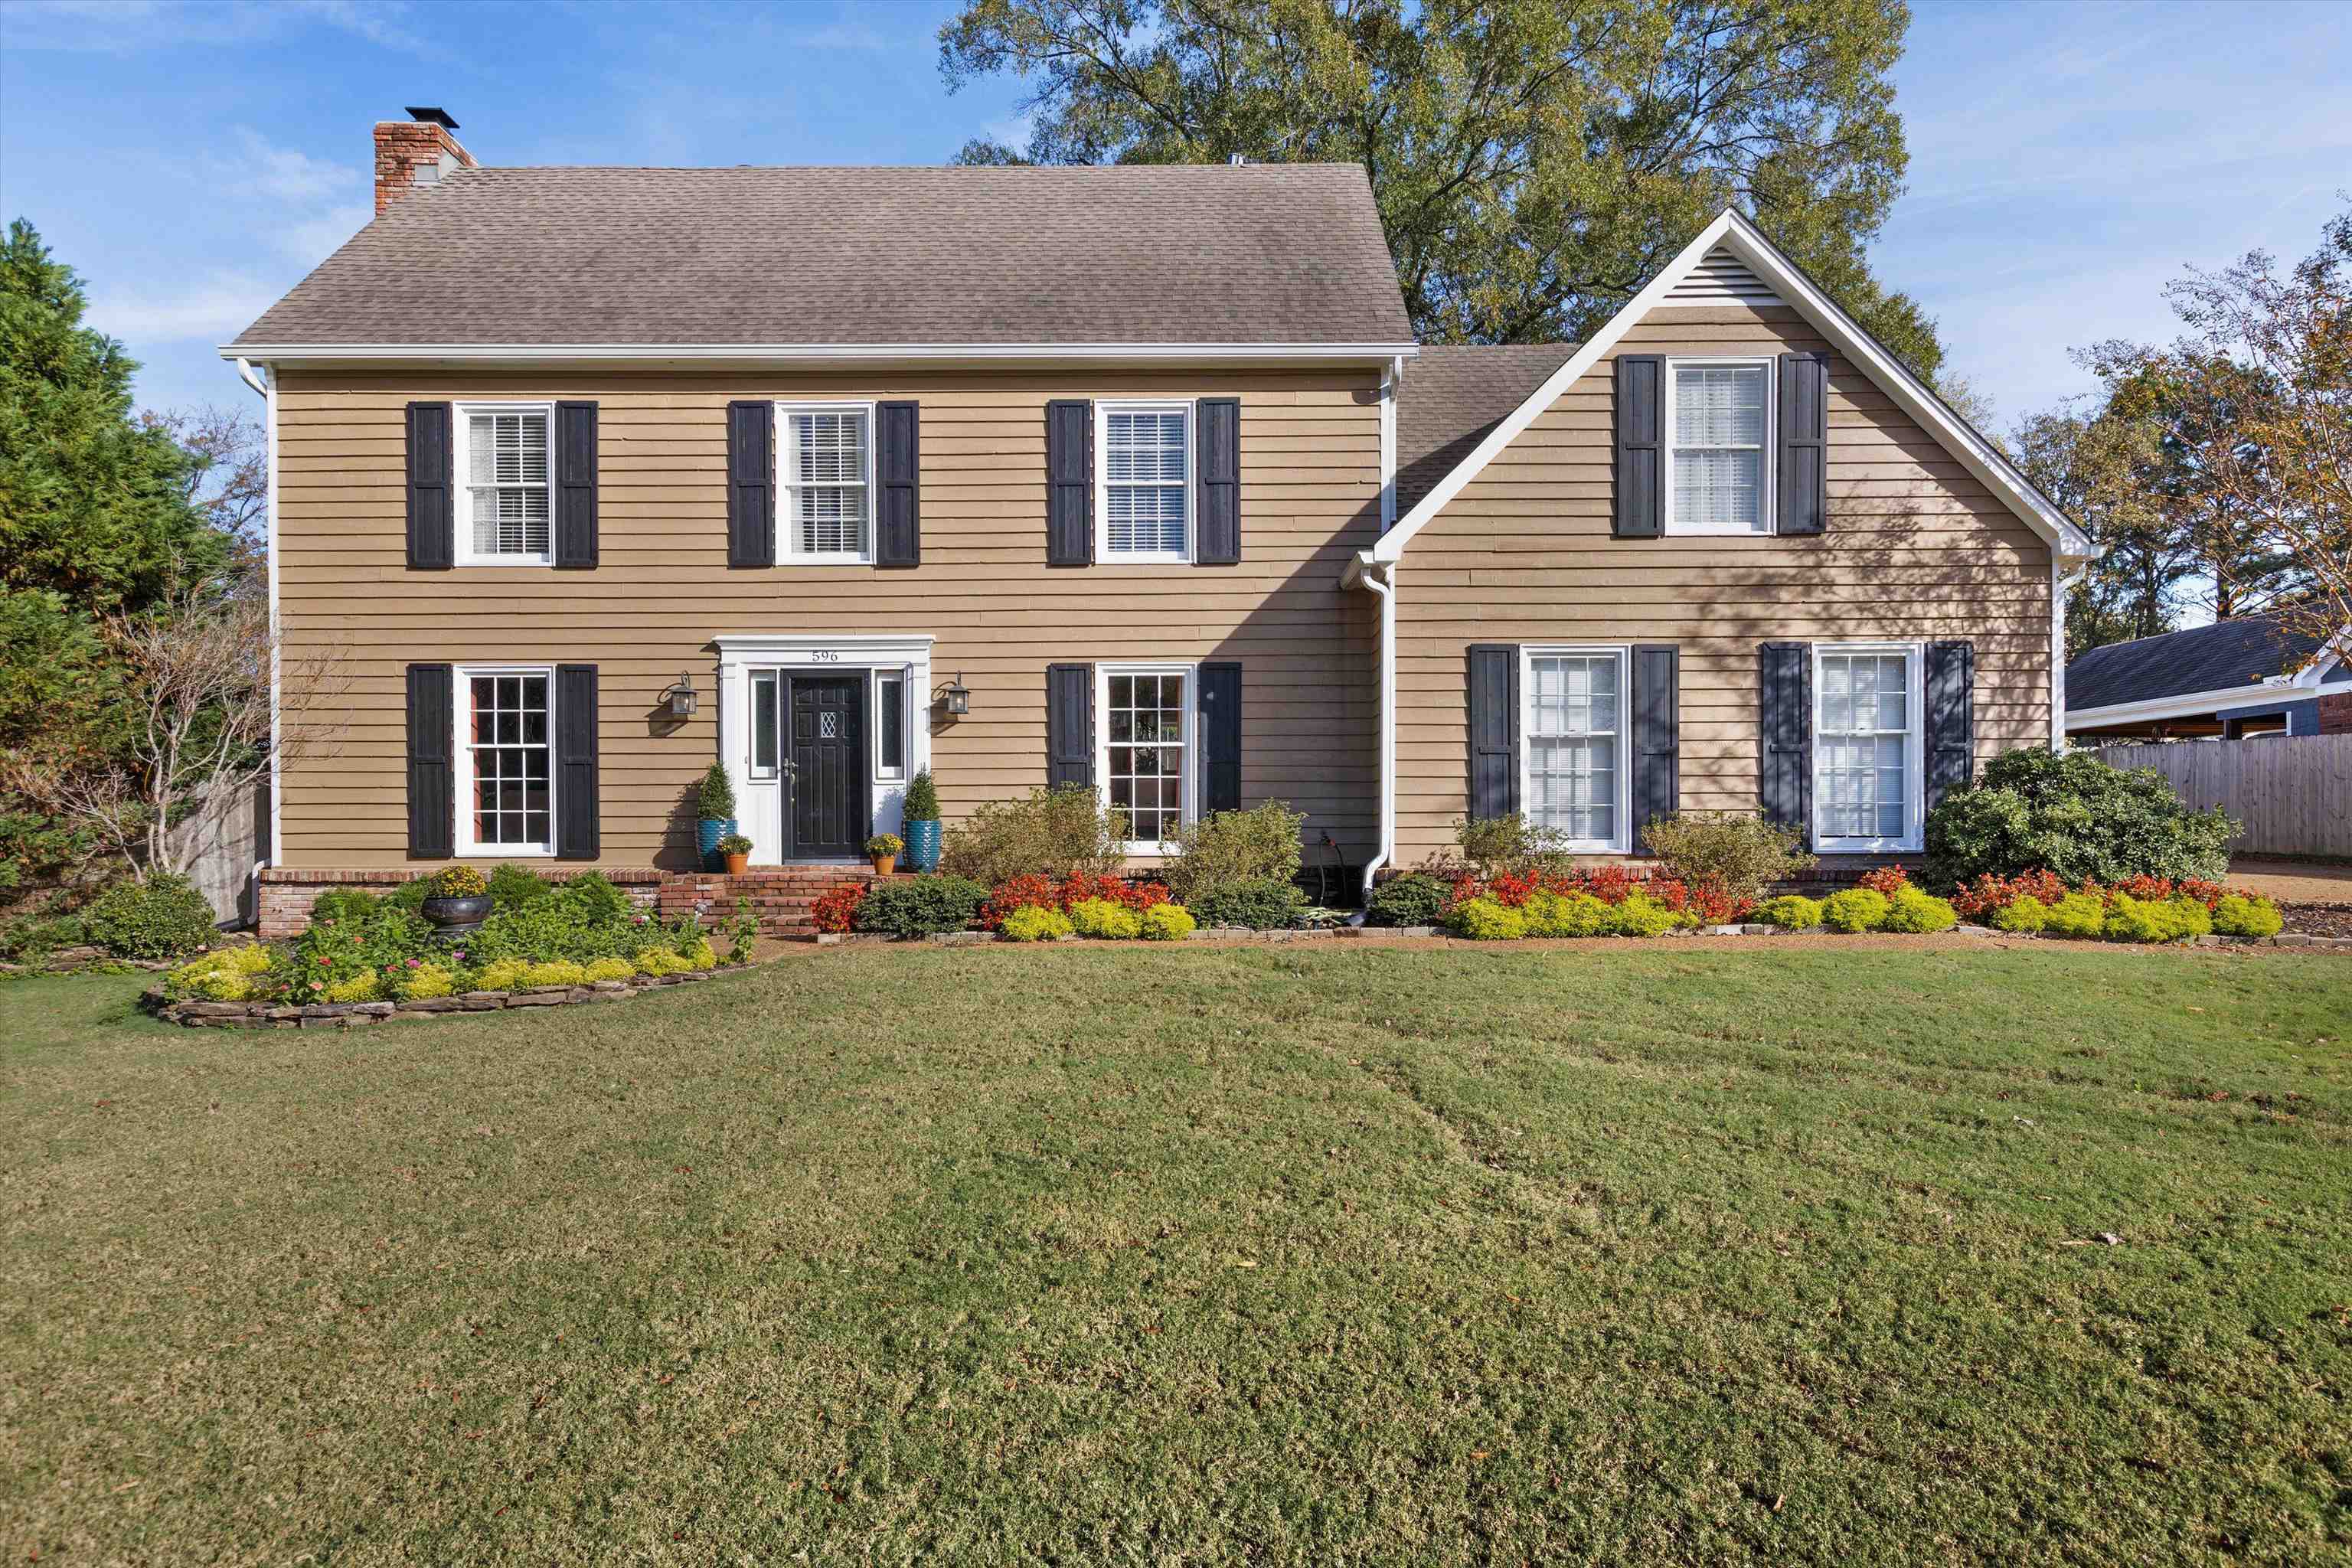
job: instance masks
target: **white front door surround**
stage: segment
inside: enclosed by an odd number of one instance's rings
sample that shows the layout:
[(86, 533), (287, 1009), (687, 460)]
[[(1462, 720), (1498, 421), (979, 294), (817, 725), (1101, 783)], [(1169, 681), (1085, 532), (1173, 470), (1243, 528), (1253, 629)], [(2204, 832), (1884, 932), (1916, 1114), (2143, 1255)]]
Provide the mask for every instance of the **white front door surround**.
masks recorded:
[[(752, 841), (751, 864), (772, 865), (781, 861), (784, 781), (780, 773), (755, 768), (751, 693), (754, 672), (773, 670), (800, 675), (838, 675), (864, 670), (867, 683), (868, 775), (871, 782), (873, 833), (900, 833), (904, 794), (908, 779), (930, 767), (931, 635), (898, 633), (782, 634), (729, 634), (712, 638), (719, 653), (719, 751), (735, 782), (740, 831)], [(896, 770), (884, 767), (881, 688), (886, 676), (904, 679), (903, 759)]]

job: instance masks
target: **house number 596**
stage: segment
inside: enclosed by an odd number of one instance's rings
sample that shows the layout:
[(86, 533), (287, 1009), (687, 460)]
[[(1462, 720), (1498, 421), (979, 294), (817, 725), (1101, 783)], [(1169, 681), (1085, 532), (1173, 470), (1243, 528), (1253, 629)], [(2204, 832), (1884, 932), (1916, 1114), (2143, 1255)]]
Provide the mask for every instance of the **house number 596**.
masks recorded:
[(814, 650), (810, 655), (812, 663), (828, 663), (838, 662), (840, 657), (837, 651), (823, 650)]

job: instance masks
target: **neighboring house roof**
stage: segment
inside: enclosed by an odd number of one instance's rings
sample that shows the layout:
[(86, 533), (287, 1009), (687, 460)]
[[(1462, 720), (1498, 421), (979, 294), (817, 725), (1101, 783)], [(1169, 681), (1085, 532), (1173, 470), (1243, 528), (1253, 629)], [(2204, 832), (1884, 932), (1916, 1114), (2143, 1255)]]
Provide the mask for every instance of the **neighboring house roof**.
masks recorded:
[(1541, 413), (1589, 370), (1639, 321), (1675, 295), (1695, 273), (1731, 272), (1726, 258), (1745, 264), (1752, 277), (1739, 285), (1767, 288), (1779, 301), (1793, 308), (2032, 529), (2051, 543), (2063, 562), (2095, 558), (2099, 549), (2018, 470), (2014, 464), (1904, 365), (1740, 215), (1727, 208), (1625, 306), (1489, 431), (1391, 527), (1360, 563), (1397, 562), (1412, 537)]
[(252, 356), (276, 346), (596, 345), (1366, 345), (1409, 353), (1413, 338), (1365, 172), (1350, 163), (1076, 167), (462, 168), (402, 196), (227, 346)]
[[(2094, 648), (2067, 663), (2065, 692), (2069, 717), (2079, 718), (2087, 710), (2182, 698), (2197, 698), (2192, 709), (2277, 692), (2292, 696), (2294, 689), (2278, 679), (2288, 668), (2301, 664), (2320, 647), (2323, 638), (2285, 631), (2276, 616), (2254, 616)], [(2315, 678), (2333, 682), (2352, 679), (2352, 670), (2340, 667)]]
[(1398, 389), (1396, 503), (1401, 511), (1411, 508), (1470, 454), (1481, 438), (1517, 407), (1576, 351), (1574, 342), (1550, 342), (1535, 344), (1424, 346), (1401, 376)]

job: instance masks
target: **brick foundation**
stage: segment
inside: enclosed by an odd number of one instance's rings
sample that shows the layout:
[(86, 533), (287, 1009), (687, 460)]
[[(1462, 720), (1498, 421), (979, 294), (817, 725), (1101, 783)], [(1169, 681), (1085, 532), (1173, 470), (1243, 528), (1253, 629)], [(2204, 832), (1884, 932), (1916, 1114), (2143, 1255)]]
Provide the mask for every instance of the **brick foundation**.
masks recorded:
[[(670, 920), (691, 914), (703, 925), (716, 927), (733, 916), (738, 898), (749, 900), (763, 932), (775, 937), (800, 934), (811, 930), (811, 909), (825, 890), (845, 880), (875, 881), (873, 870), (863, 866), (815, 866), (760, 868), (740, 875), (669, 872), (649, 868), (599, 868), (600, 872), (636, 905)], [(326, 870), (273, 868), (260, 871), (259, 935), (264, 941), (292, 937), (308, 928), (313, 900), (331, 889), (353, 888), (379, 895), (434, 874), (437, 867), (374, 870)], [(546, 880), (560, 881), (578, 873), (578, 867), (525, 867)]]

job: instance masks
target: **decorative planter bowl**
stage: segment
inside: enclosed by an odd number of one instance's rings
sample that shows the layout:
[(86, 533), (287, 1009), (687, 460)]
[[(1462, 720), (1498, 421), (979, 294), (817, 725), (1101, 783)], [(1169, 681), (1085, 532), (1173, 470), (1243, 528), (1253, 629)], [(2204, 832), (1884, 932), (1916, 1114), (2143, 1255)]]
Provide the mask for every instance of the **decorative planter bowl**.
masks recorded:
[(905, 825), (904, 835), (907, 840), (907, 858), (914, 870), (926, 873), (936, 870), (940, 859), (942, 842), (942, 823), (935, 820), (911, 822)]
[(491, 895), (486, 893), (467, 897), (429, 896), (421, 901), (420, 913), (425, 920), (436, 928), (436, 933), (446, 940), (474, 933), (491, 911), (493, 904)]
[(737, 833), (736, 819), (702, 818), (698, 823), (698, 846), (703, 870), (715, 873), (724, 869), (724, 861), (717, 847), (720, 840)]

